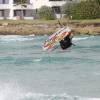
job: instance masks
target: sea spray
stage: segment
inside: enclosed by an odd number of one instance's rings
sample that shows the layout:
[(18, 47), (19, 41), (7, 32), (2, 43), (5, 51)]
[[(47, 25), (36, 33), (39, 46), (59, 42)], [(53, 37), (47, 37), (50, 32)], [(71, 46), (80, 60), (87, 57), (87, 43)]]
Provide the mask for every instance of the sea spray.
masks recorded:
[(21, 89), (17, 84), (9, 83), (3, 83), (5, 84), (0, 84), (0, 100), (22, 100), (24, 96), (24, 94)]

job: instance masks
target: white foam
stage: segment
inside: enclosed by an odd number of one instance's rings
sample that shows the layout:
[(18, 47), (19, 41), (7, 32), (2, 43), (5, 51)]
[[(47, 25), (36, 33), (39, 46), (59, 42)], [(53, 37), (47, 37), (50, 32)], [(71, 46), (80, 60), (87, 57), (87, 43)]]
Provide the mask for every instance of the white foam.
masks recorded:
[(20, 41), (33, 40), (33, 37), (29, 36), (25, 36), (17, 35), (1, 35), (0, 37), (0, 41), (6, 42), (13, 41)]
[[(66, 100), (72, 100), (74, 99), (70, 96), (66, 94), (67, 95), (63, 94), (58, 95), (52, 94), (54, 95), (48, 95), (40, 93), (32, 93), (30, 92), (26, 94), (26, 98), (29, 99), (38, 100), (65, 100), (66, 97)], [(57, 99), (57, 98), (58, 98), (59, 99)]]
[(14, 84), (10, 83), (2, 84), (0, 82), (0, 100), (100, 100), (100, 98), (85, 98), (78, 96), (72, 96), (65, 93), (61, 94), (54, 94), (50, 95), (42, 93), (41, 93), (30, 92), (32, 91), (28, 92), (27, 90), (27, 92), (22, 89), (22, 88), (17, 85), (19, 84)]
[(75, 37), (71, 40), (75, 41), (79, 41), (89, 39), (94, 38), (94, 36), (89, 36), (85, 37)]
[(74, 40), (73, 41), (85, 40), (89, 38), (90, 37), (85, 37), (79, 38), (81, 37), (76, 37), (72, 39)]
[(35, 62), (39, 62), (43, 59), (38, 58), (33, 60)]
[(40, 93), (34, 93), (30, 92), (25, 95), (27, 99), (38, 100), (100, 100), (100, 98), (88, 98), (77, 96), (71, 96), (65, 93), (56, 95), (55, 94), (51, 95), (47, 95)]
[(14, 35), (1, 35), (0, 37), (0, 41), (3, 42), (8, 42), (12, 41), (10, 42), (14, 41), (12, 42), (19, 41), (24, 41), (31, 40), (35, 39), (31, 36), (26, 36)]
[(21, 100), (24, 96), (22, 92), (21, 93), (21, 89), (16, 85), (7, 83), (5, 84), (0, 84), (0, 100)]

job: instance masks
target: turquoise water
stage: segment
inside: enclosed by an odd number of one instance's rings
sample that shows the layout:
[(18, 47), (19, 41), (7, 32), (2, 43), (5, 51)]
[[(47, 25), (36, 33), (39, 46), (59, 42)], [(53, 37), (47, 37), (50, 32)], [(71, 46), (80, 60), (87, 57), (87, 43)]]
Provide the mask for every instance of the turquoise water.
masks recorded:
[(100, 98), (100, 36), (74, 36), (73, 41), (76, 46), (72, 46), (72, 47), (68, 49), (63, 51), (59, 46), (59, 44), (56, 45), (56, 49), (52, 51), (43, 51), (42, 49), (42, 45), (44, 41), (49, 37), (47, 36), (36, 36), (32, 35), (28, 36), (20, 36), (14, 35), (16, 36), (12, 36), (6, 35), (8, 36), (0, 36), (0, 100), (99, 100)]

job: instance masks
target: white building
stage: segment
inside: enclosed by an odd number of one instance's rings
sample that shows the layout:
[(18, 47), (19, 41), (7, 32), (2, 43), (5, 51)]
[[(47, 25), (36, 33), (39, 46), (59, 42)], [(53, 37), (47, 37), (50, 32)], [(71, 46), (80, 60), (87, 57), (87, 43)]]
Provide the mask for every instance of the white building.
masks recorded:
[[(43, 6), (48, 6), (53, 8), (58, 15), (60, 11), (60, 7), (67, 2), (65, 1), (67, 0), (27, 0), (27, 4), (26, 5), (28, 6), (24, 7), (20, 5), (16, 5), (15, 2), (15, 0), (0, 0), (0, 19), (17, 19), (23, 17), (21, 16), (24, 16), (24, 19), (34, 19), (36, 14), (37, 9), (38, 9)], [(23, 9), (23, 15), (22, 14), (21, 12), (22, 12)], [(72, 0), (68, 0), (70, 1)]]

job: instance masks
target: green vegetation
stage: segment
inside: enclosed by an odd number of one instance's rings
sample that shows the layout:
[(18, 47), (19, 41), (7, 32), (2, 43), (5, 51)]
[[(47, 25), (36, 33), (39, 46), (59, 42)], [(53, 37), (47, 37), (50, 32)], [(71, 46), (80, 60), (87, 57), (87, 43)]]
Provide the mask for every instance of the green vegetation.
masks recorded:
[(72, 16), (73, 19), (93, 19), (100, 18), (100, 0), (85, 0), (87, 1), (82, 1), (79, 3), (70, 4), (69, 7), (70, 5), (69, 9), (66, 5), (64, 9), (66, 14), (68, 13), (68, 16)]
[(52, 8), (45, 6), (41, 7), (38, 11), (38, 12), (40, 19), (50, 20), (54, 20), (55, 18), (54, 11), (53, 13)]
[(100, 0), (95, 0), (96, 2), (100, 4)]
[(66, 3), (62, 8), (63, 13), (67, 15), (64, 17), (69, 17), (71, 14), (71, 10), (74, 5), (76, 4), (74, 3)]

